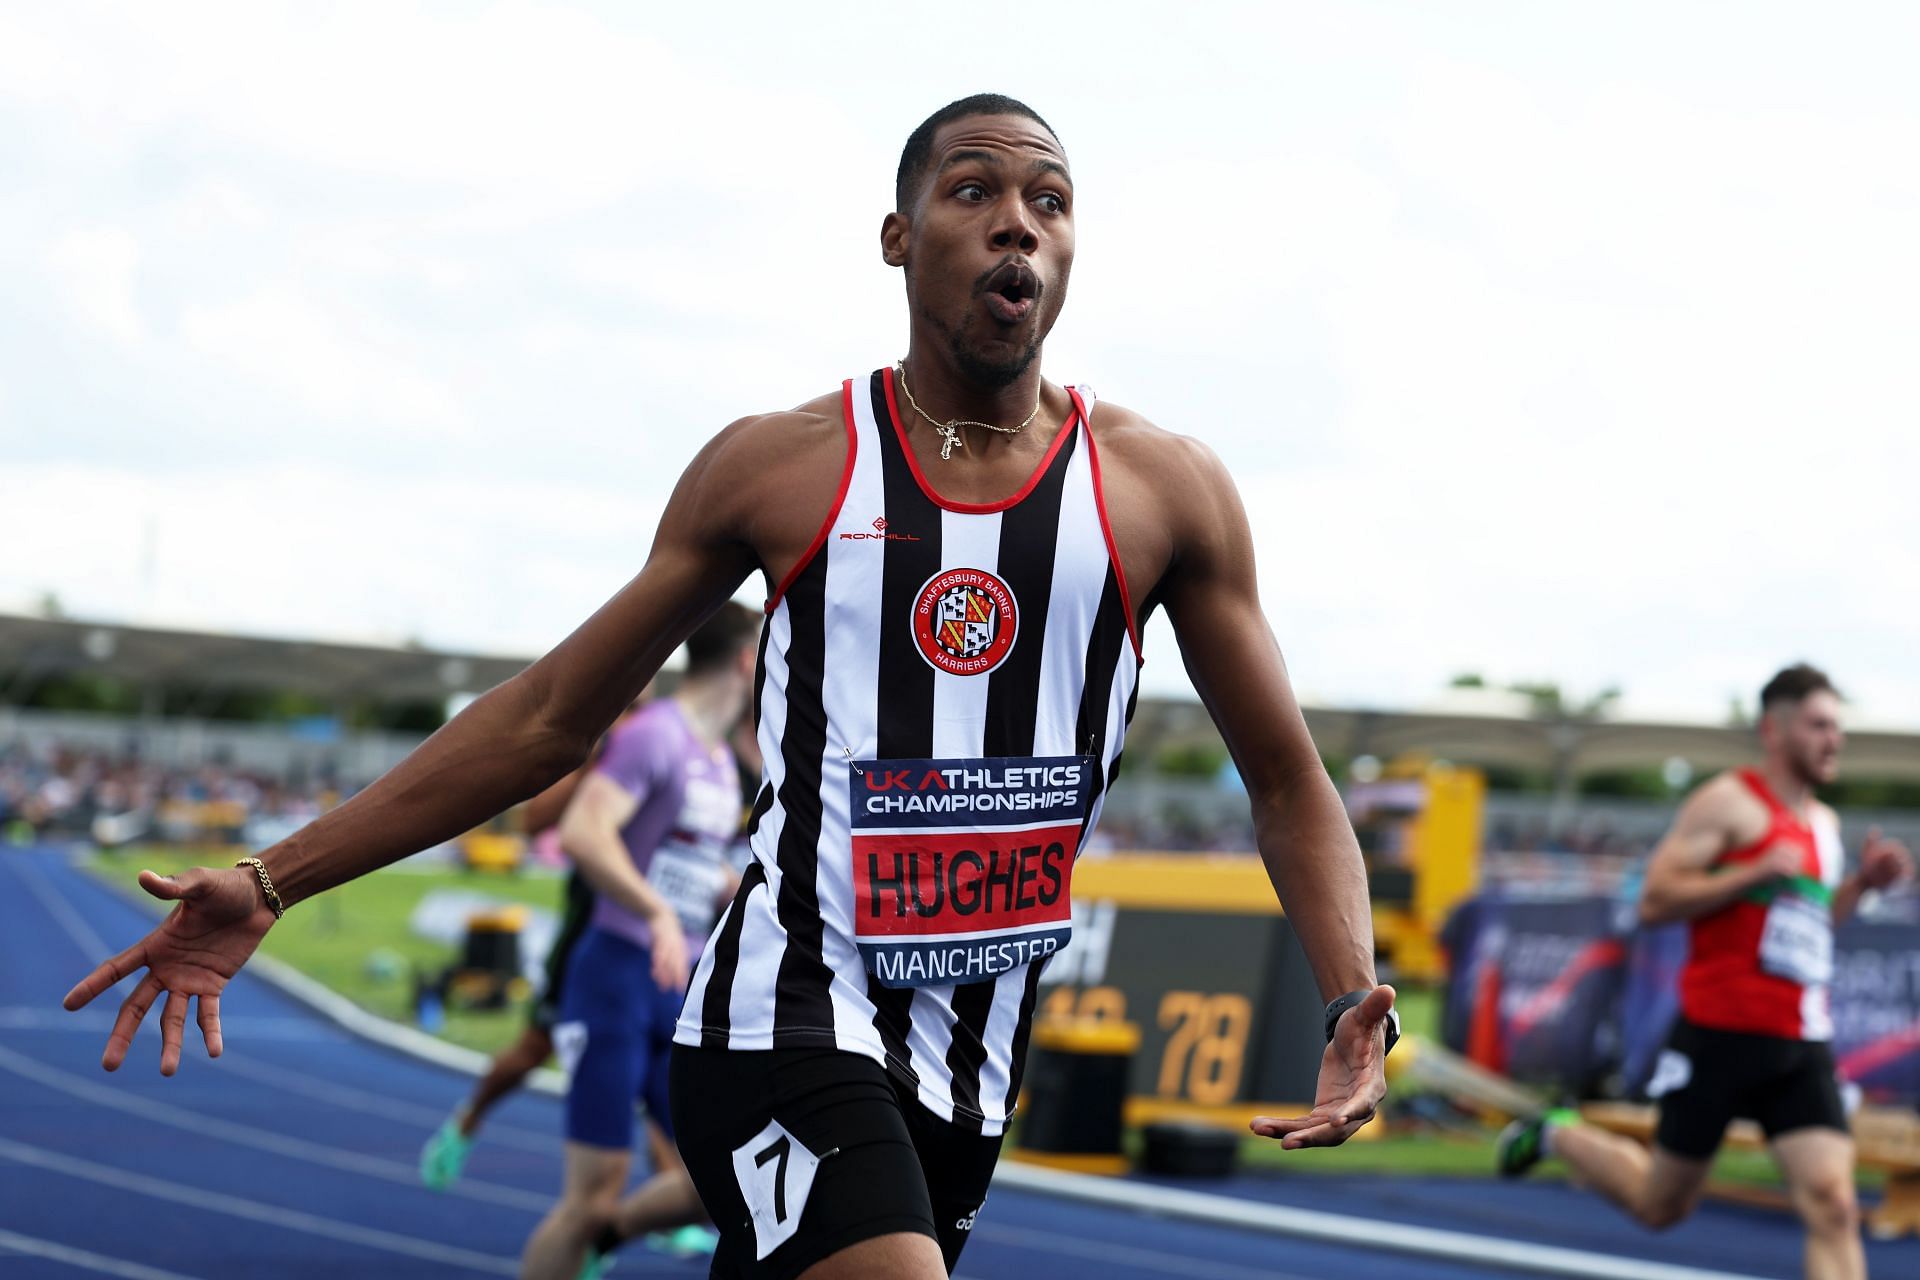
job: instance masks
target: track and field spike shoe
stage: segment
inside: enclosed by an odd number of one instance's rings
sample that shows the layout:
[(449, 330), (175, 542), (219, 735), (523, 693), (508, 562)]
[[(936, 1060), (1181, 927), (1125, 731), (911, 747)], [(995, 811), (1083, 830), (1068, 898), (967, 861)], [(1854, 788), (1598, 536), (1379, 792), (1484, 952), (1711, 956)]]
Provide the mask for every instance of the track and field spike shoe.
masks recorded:
[(458, 1118), (449, 1118), (428, 1140), (423, 1147), (420, 1158), (421, 1181), (427, 1188), (438, 1191), (446, 1190), (459, 1178), (473, 1141), (461, 1133)]

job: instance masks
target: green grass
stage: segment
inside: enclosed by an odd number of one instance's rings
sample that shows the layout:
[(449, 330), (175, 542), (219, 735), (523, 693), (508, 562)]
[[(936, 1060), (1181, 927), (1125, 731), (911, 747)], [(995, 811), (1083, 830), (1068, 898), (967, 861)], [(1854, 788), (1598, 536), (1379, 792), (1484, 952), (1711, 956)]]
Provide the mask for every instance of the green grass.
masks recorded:
[[(437, 972), (455, 960), (455, 948), (412, 935), (407, 919), (424, 896), (436, 890), (461, 889), (557, 912), (561, 905), (562, 879), (542, 873), (510, 876), (449, 869), (428, 871), (388, 869), (363, 877), (295, 907), (269, 932), (262, 949), (380, 1016), (410, 1024), (413, 1017), (413, 971)], [(141, 868), (168, 874), (196, 865), (227, 866), (237, 854), (230, 850), (184, 850), (141, 848), (97, 855), (88, 868), (104, 879), (133, 887)], [(443, 1039), (491, 1054), (516, 1039), (525, 1025), (525, 1002), (516, 1002), (499, 1011), (448, 1009)], [(382, 979), (369, 972), (368, 957), (378, 949), (394, 953), (403, 961), (399, 975)]]
[(1434, 1038), (1440, 1034), (1442, 992), (1438, 986), (1405, 984), (1396, 988), (1395, 1007), (1399, 1014), (1402, 1034)]

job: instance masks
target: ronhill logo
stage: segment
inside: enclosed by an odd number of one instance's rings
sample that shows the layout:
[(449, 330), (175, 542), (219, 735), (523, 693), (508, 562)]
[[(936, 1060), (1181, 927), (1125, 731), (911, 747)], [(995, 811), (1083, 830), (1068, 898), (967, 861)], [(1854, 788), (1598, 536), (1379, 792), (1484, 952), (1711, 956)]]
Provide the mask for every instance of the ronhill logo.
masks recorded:
[(917, 535), (888, 532), (886, 518), (877, 516), (872, 522), (874, 532), (857, 531), (839, 533), (839, 539), (846, 540), (921, 541)]

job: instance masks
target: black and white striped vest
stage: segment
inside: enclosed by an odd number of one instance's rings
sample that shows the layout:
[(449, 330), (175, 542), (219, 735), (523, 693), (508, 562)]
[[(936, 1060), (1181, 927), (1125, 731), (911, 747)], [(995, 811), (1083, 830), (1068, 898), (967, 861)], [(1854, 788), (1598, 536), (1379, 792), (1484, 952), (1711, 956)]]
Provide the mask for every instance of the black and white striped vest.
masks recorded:
[(1141, 661), (1132, 605), (1112, 545), (1089, 420), (1092, 392), (1070, 388), (1075, 410), (1022, 490), (1006, 501), (978, 506), (942, 499), (907, 447), (891, 369), (844, 384), (848, 458), (839, 496), (812, 549), (774, 593), (762, 639), (756, 706), (765, 771), (751, 839), (754, 860), (696, 967), (676, 1041), (713, 1048), (835, 1047), (879, 1060), (939, 1116), (992, 1135), (1000, 1131), (1015, 1099), (1042, 966), (1070, 937), (1070, 871), (1118, 768)]

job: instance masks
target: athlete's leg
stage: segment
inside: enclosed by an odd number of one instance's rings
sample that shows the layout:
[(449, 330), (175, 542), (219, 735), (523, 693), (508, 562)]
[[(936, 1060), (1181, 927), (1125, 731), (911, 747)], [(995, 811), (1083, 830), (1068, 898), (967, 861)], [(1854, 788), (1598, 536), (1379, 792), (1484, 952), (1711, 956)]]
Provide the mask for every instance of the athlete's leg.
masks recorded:
[(1799, 1129), (1776, 1136), (1770, 1145), (1795, 1207), (1807, 1230), (1805, 1263), (1808, 1280), (1865, 1280), (1866, 1270), (1854, 1176), (1855, 1150), (1850, 1134), (1822, 1127)]
[(946, 1271), (953, 1272), (982, 1212), (1002, 1144), (1001, 1136), (985, 1136), (970, 1128), (940, 1119), (918, 1103), (913, 1090), (897, 1079), (893, 1083), (915, 1145), (928, 1190), (937, 1237)]
[(522, 1253), (521, 1280), (575, 1280), (594, 1240), (614, 1221), (631, 1162), (631, 1152), (568, 1141), (565, 1148), (565, 1178), (562, 1196), (535, 1230)]
[(472, 1143), (486, 1116), (501, 1100), (520, 1087), (528, 1075), (543, 1064), (553, 1052), (552, 1029), (564, 997), (566, 974), (574, 951), (587, 929), (593, 905), (592, 893), (576, 870), (568, 877), (562, 923), (547, 957), (545, 987), (532, 1009), (529, 1025), (515, 1043), (495, 1056), (470, 1098), (426, 1141), (421, 1154), (420, 1166), (423, 1183), (431, 1189), (444, 1190), (459, 1178)]
[(459, 1131), (464, 1138), (471, 1140), (492, 1108), (523, 1084), (527, 1076), (546, 1062), (553, 1050), (551, 1033), (546, 1026), (530, 1024), (514, 1043), (497, 1054), (459, 1115)]
[(656, 1232), (710, 1221), (693, 1183), (671, 1140), (650, 1117), (647, 1123), (653, 1174), (620, 1203), (610, 1231), (595, 1239), (594, 1250), (605, 1254), (634, 1238)]
[(916, 1233), (895, 1233), (872, 1238), (838, 1251), (801, 1273), (801, 1280), (946, 1280), (948, 1274), (940, 1247), (932, 1238)]
[(879, 1063), (839, 1050), (729, 1050), (676, 1047), (672, 1059), (672, 1118), (689, 1172), (720, 1233), (711, 1275), (752, 1280), (894, 1280), (939, 1280), (947, 1275), (920, 1159), (892, 1083)]
[(653, 1174), (621, 1202), (615, 1222), (595, 1243), (595, 1252), (601, 1255), (638, 1236), (707, 1222), (707, 1214), (673, 1140), (670, 1095), (672, 1035), (683, 1004), (684, 993), (654, 986), (650, 993), (648, 1062), (640, 1093), (647, 1111), (646, 1130)]
[(1822, 1042), (1792, 1042), (1775, 1056), (1778, 1065), (1755, 1112), (1785, 1179), (1793, 1203), (1807, 1230), (1805, 1274), (1818, 1280), (1855, 1280), (1866, 1275), (1854, 1178), (1855, 1152), (1846, 1111), (1840, 1096), (1830, 1047)]
[(544, 1025), (530, 1025), (516, 1042), (495, 1057), (470, 1099), (457, 1109), (424, 1144), (420, 1159), (421, 1180), (429, 1189), (444, 1190), (460, 1178), (468, 1153), (485, 1115), (503, 1098), (519, 1087), (529, 1073), (543, 1063), (552, 1051), (551, 1035)]
[(575, 1280), (595, 1241), (613, 1224), (631, 1163), (635, 1099), (643, 1086), (647, 1064), (647, 1028), (637, 1009), (651, 989), (650, 958), (645, 950), (613, 935), (590, 930), (579, 946), (579, 963), (569, 981), (554, 1040), (571, 1075), (566, 1105), (566, 1172), (561, 1198), (531, 1236), (523, 1253), (521, 1274), (525, 1280)]
[(803, 1274), (803, 1280), (878, 1280), (890, 1276), (943, 1277), (951, 1275), (972, 1232), (986, 1195), (1001, 1143), (1000, 1137), (987, 1137), (938, 1118), (919, 1104), (913, 1090), (894, 1078), (892, 1083), (925, 1179), (935, 1230), (934, 1241), (921, 1234), (894, 1234), (870, 1240), (834, 1254)]
[(1658, 1099), (1659, 1113), (1652, 1151), (1635, 1141), (1557, 1113), (1548, 1118), (1540, 1143), (1541, 1153), (1561, 1157), (1582, 1181), (1651, 1230), (1663, 1230), (1685, 1219), (1696, 1208), (1716, 1151), (1735, 1112), (1741, 1107), (1746, 1085), (1738, 1055), (1731, 1054), (1719, 1039), (1684, 1022), (1677, 1023), (1656, 1067), (1648, 1090)]
[(1549, 1142), (1550, 1152), (1566, 1162), (1577, 1178), (1650, 1229), (1663, 1230), (1685, 1219), (1696, 1207), (1711, 1166), (1711, 1159), (1682, 1156), (1657, 1145), (1650, 1150), (1634, 1140), (1581, 1122), (1554, 1128)]

